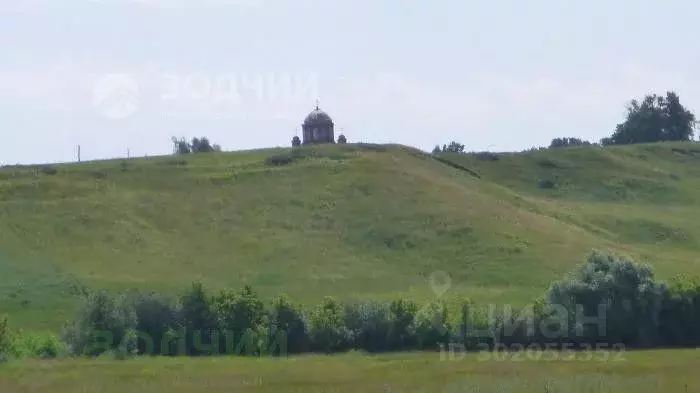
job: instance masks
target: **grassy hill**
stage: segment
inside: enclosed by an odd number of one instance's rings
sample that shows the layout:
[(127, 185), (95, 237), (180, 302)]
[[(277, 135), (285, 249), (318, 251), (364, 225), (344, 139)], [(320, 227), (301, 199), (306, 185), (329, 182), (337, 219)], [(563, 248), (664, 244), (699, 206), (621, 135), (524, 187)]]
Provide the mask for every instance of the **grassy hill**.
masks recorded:
[(294, 154), (290, 148), (58, 165), (52, 168), (11, 167), (0, 169), (0, 312), (9, 312), (15, 324), (30, 329), (55, 329), (72, 316), (79, 292), (85, 287), (121, 290), (132, 288), (176, 292), (197, 278), (213, 288), (238, 287), (246, 282), (266, 298), (285, 292), (300, 302), (314, 304), (327, 294), (344, 299), (391, 299), (403, 294), (421, 301), (437, 297), (429, 285), (431, 274), (442, 271), (452, 276), (446, 298), (469, 297), (476, 301), (523, 304), (543, 293), (549, 282), (565, 274), (593, 248), (612, 249), (652, 264), (661, 277), (700, 269), (700, 145), (678, 143), (605, 148), (586, 147), (503, 154), (445, 154), (435, 158), (405, 146), (352, 145), (303, 148)]

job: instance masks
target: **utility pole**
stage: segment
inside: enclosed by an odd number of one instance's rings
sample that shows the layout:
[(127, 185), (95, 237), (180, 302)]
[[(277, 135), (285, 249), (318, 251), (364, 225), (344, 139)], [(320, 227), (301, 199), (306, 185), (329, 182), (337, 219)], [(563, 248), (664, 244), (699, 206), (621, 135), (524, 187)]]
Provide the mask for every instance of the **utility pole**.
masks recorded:
[(80, 164), (81, 160), (81, 146), (79, 145), (77, 147), (78, 161)]
[(131, 149), (127, 148), (127, 159), (131, 158), (130, 157), (130, 150)]

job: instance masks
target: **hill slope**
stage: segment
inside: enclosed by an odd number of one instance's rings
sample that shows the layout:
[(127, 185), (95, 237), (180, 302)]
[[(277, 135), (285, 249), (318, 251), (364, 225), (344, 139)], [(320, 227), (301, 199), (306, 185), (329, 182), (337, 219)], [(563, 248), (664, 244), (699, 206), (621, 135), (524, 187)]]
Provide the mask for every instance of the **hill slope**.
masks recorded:
[(57, 173), (29, 168), (3, 168), (0, 178), (0, 312), (10, 312), (20, 325), (32, 329), (55, 328), (72, 315), (81, 287), (115, 289), (139, 288), (175, 292), (198, 278), (213, 287), (237, 287), (249, 283), (266, 298), (285, 292), (304, 303), (315, 303), (323, 297), (390, 299), (402, 294), (421, 300), (436, 298), (428, 280), (435, 271), (448, 272), (453, 280), (446, 296), (467, 296), (477, 301), (523, 303), (542, 293), (549, 282), (573, 268), (591, 248), (614, 249), (652, 263), (662, 277), (698, 269), (700, 217), (700, 147), (690, 144), (661, 144), (616, 148), (584, 147), (516, 154), (443, 155), (437, 159), (403, 146), (350, 145), (304, 148), (294, 155), (290, 149), (279, 149), (59, 165)]

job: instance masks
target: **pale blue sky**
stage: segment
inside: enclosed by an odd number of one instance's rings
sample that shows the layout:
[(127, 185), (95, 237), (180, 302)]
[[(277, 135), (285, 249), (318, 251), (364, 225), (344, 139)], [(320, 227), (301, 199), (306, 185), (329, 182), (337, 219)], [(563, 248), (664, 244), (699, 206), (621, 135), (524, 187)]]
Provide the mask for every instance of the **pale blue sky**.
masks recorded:
[[(317, 97), (350, 141), (395, 142), (426, 149), (456, 138), (470, 150), (518, 150), (547, 143), (555, 136), (575, 136), (595, 140), (607, 135), (623, 117), (625, 102), (650, 92), (678, 91), (684, 105), (700, 111), (700, 79), (697, 71), (700, 58), (700, 3), (689, 1), (606, 0), (574, 1), (322, 0), (3, 0), (0, 5), (0, 163), (25, 163), (75, 160), (75, 145), (82, 145), (83, 159), (125, 156), (127, 148), (136, 156), (170, 153), (170, 136), (207, 136), (228, 150), (287, 145)], [(131, 84), (107, 76), (122, 73)]]

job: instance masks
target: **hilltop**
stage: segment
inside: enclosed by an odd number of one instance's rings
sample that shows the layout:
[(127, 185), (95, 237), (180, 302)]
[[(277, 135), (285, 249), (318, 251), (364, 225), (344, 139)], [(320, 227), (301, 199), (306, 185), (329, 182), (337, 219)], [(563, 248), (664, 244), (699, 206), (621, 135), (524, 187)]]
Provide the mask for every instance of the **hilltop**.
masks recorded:
[(652, 264), (661, 277), (698, 270), (700, 250), (700, 146), (692, 143), (664, 143), (614, 147), (585, 146), (518, 153), (429, 154), (401, 145), (342, 145), (216, 153), (56, 165), (52, 167), (6, 167), (0, 173), (0, 312), (9, 312), (17, 325), (32, 329), (56, 329), (71, 316), (83, 288), (122, 290), (134, 288), (175, 293), (197, 278), (212, 287), (236, 287), (248, 283), (266, 299), (283, 292), (304, 303), (317, 303), (325, 294), (344, 299), (391, 299), (403, 294), (418, 300), (436, 298), (428, 282), (432, 272), (449, 272), (452, 282), (446, 297), (468, 297), (478, 302), (524, 304), (542, 293), (550, 282), (571, 270), (593, 248), (613, 250)]

